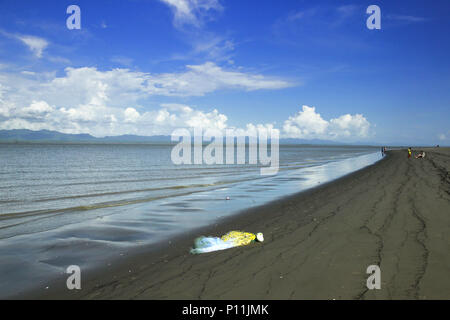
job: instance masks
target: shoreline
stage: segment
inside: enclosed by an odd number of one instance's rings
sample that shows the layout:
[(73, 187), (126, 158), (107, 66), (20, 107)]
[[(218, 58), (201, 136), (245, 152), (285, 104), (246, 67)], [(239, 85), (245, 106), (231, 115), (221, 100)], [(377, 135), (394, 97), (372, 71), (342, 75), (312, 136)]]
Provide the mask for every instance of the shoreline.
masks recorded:
[[(101, 270), (92, 271), (82, 275), (82, 290), (68, 291), (65, 284), (68, 275), (63, 275), (49, 285), (49, 290), (41, 288), (10, 298), (27, 299), (257, 299), (300, 299), (427, 298), (450, 299), (450, 285), (445, 273), (433, 276), (429, 275), (431, 250), (422, 238), (428, 239), (428, 219), (415, 203), (411, 214), (399, 207), (400, 198), (407, 182), (399, 172), (416, 170), (416, 166), (433, 163), (429, 158), (443, 158), (448, 172), (449, 148), (438, 148), (446, 153), (442, 155), (428, 148), (428, 159), (406, 159), (402, 151), (392, 151), (381, 161), (340, 178), (305, 191), (253, 208), (223, 219), (215, 225), (196, 229), (152, 248), (143, 248), (126, 255), (122, 261)], [(195, 237), (202, 235), (221, 235), (233, 229), (265, 233), (265, 243), (200, 255), (190, 255), (189, 251)], [(447, 270), (450, 266), (448, 251), (449, 219), (441, 214), (441, 222), (432, 227), (442, 230), (437, 251), (444, 262), (437, 261), (437, 270)], [(382, 277), (382, 290), (368, 291), (365, 287), (366, 276), (365, 269), (368, 265), (381, 263)], [(383, 180), (389, 180), (391, 175), (394, 181), (393, 197), (383, 188), (370, 188), (371, 183), (375, 187)], [(440, 286), (448, 290), (431, 290), (427, 286), (423, 295), (417, 286), (426, 280), (432, 288)], [(403, 253), (411, 264), (418, 264), (417, 270), (403, 265)], [(399, 225), (409, 229), (406, 233), (397, 227), (390, 231), (390, 225), (398, 221)], [(440, 199), (444, 208), (449, 208), (449, 203), (444, 194)], [(402, 277), (395, 272), (395, 268), (410, 270)], [(419, 261), (425, 254), (427, 262), (425, 271)], [(392, 240), (385, 244), (383, 231)], [(422, 193), (430, 197), (435, 190), (431, 190)], [(391, 282), (386, 279), (385, 273), (392, 274)], [(387, 214), (379, 210), (384, 204)], [(435, 278), (440, 275), (441, 279), (437, 284)], [(396, 253), (391, 257), (391, 251)]]

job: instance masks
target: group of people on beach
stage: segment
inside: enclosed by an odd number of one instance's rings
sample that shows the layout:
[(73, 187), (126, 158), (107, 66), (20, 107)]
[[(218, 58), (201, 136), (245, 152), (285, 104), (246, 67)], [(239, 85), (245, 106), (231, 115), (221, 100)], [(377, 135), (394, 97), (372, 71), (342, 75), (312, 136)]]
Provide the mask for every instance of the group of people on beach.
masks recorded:
[[(420, 151), (417, 155), (414, 156), (415, 159), (424, 158), (425, 158), (425, 153), (424, 151)], [(408, 158), (411, 158), (412, 154), (412, 148), (410, 148), (412, 147), (408, 148)]]

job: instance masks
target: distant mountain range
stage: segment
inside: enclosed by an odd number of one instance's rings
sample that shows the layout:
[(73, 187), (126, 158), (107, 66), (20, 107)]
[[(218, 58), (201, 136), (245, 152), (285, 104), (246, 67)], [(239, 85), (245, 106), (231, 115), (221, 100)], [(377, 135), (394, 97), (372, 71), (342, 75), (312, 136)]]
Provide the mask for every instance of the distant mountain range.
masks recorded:
[(170, 142), (170, 136), (159, 135), (157, 136), (143, 136), (131, 135), (109, 136), (98, 138), (88, 134), (68, 134), (55, 131), (46, 130), (34, 131), (26, 129), (16, 129), (12, 130), (0, 130), (0, 142), (70, 142), (103, 143), (101, 142), (110, 143), (118, 142), (129, 143), (162, 142)]
[[(108, 136), (99, 138), (88, 134), (68, 134), (55, 131), (46, 130), (34, 131), (26, 129), (16, 129), (12, 130), (0, 130), (0, 142), (6, 142), (10, 143), (19, 142), (34, 142), (75, 143), (172, 143), (169, 135), (144, 136), (132, 135)], [(312, 139), (313, 140), (301, 139), (295, 139), (290, 138), (286, 139), (280, 139), (280, 144), (303, 144), (326, 145), (351, 145), (349, 144), (326, 140)], [(371, 144), (367, 143), (352, 143), (352, 145), (379, 145), (371, 143)]]

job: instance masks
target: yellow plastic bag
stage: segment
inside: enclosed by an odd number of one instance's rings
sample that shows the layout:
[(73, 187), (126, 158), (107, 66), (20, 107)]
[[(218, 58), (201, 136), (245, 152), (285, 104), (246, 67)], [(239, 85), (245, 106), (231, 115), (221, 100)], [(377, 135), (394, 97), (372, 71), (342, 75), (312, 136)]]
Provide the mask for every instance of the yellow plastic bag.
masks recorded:
[(256, 239), (256, 235), (252, 233), (239, 231), (231, 231), (221, 237), (222, 240), (226, 242), (231, 242), (236, 246), (240, 246), (247, 245)]

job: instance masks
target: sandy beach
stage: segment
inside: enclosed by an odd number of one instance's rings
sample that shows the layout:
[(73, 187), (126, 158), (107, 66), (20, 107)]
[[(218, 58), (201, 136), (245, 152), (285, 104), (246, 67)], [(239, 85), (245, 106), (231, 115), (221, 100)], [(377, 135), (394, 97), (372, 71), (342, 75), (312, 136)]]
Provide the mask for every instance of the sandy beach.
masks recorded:
[[(69, 291), (66, 287), (67, 274), (46, 287), (15, 298), (62, 299), (450, 299), (450, 148), (428, 148), (424, 159), (407, 158), (407, 150), (390, 151), (380, 162), (339, 179), (298, 194), (249, 210), (215, 225), (184, 235), (155, 247), (142, 249), (139, 253), (127, 254), (123, 259), (97, 271), (82, 273), (82, 289)], [(265, 233), (265, 242), (203, 255), (190, 255), (189, 250), (198, 235), (219, 236), (231, 230), (240, 230)], [(379, 265), (381, 272), (381, 290), (369, 290), (366, 286), (368, 265)]]

